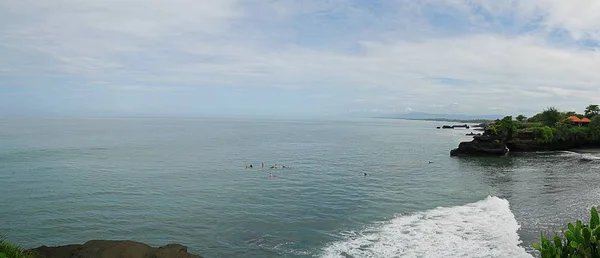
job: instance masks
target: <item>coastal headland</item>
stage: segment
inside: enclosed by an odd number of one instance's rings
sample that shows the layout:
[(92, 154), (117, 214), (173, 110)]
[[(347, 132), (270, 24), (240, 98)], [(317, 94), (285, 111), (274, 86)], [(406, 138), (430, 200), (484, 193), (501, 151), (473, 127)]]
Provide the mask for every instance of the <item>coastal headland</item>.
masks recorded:
[(600, 109), (598, 105), (589, 105), (585, 109), (583, 114), (572, 111), (562, 112), (552, 106), (529, 118), (519, 114), (515, 119), (509, 116), (485, 123), (483, 135), (474, 135), (472, 141), (461, 142), (458, 147), (450, 151), (450, 156), (503, 156), (515, 152), (556, 151), (577, 149), (600, 148)]

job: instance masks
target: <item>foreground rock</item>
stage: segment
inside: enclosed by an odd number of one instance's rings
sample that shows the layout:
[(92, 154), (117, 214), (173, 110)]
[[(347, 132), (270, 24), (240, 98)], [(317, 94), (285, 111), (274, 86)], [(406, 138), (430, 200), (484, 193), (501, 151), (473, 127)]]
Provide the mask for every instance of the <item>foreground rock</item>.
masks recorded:
[(171, 244), (158, 248), (154, 248), (143, 243), (132, 241), (91, 240), (82, 245), (80, 244), (51, 247), (43, 246), (30, 250), (36, 253), (38, 258), (202, 258), (202, 257), (188, 253), (186, 246), (175, 244)]

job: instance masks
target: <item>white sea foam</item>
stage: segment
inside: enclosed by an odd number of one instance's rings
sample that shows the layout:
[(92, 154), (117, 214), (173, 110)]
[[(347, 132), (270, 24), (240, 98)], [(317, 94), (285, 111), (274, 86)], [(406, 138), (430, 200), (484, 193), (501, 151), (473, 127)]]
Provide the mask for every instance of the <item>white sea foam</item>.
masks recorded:
[(590, 154), (582, 154), (581, 156), (581, 160), (586, 161), (591, 161), (600, 160), (600, 156), (598, 156)]
[(517, 233), (519, 226), (514, 216), (510, 210), (508, 201), (497, 197), (488, 197), (481, 201), (461, 206), (451, 207), (442, 207), (418, 213), (398, 216), (390, 221), (357, 233), (350, 232), (344, 240), (332, 243), (325, 248), (322, 257), (457, 257), (533, 257), (519, 245), (521, 242)]
[(545, 154), (543, 153), (549, 154), (553, 154), (558, 156), (567, 157), (576, 157), (581, 156), (581, 154), (576, 152), (570, 151), (542, 151), (537, 153)]

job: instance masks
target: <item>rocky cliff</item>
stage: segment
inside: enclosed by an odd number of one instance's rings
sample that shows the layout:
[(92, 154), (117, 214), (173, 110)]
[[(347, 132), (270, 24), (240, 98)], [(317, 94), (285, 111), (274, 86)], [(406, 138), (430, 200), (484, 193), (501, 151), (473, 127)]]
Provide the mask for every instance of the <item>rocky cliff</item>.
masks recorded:
[(492, 137), (482, 136), (475, 136), (473, 140), (469, 142), (461, 142), (458, 147), (458, 148), (451, 150), (450, 155), (453, 156), (504, 156), (509, 152), (509, 148), (498, 139)]
[(500, 139), (496, 139), (489, 136), (475, 136), (473, 140), (469, 142), (461, 142), (457, 148), (450, 151), (450, 156), (505, 156), (509, 151), (513, 153), (524, 152), (549, 151), (556, 151), (576, 149), (587, 148), (600, 148), (600, 141), (571, 140), (563, 141), (556, 141), (548, 143), (540, 143), (533, 139), (514, 138), (505, 142)]

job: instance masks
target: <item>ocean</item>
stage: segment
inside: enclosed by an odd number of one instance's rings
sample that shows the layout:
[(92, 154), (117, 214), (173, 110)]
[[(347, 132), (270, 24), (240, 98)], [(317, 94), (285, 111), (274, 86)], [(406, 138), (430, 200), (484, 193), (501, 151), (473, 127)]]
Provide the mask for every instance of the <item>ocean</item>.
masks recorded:
[[(187, 245), (190, 252), (209, 257), (532, 257), (535, 253), (531, 246), (541, 233), (563, 230), (568, 221), (588, 217), (589, 207), (600, 204), (600, 153), (553, 152), (524, 154), (500, 158), (454, 158), (449, 156), (450, 149), (469, 139), (464, 129), (445, 130), (435, 129), (444, 122), (411, 121), (388, 119), (311, 120), (162, 118), (92, 118), (86, 119), (0, 119), (0, 232), (6, 239), (26, 247), (80, 243), (93, 239), (121, 239), (141, 241), (156, 246), (175, 242)], [(280, 168), (269, 168), (278, 163)]]

